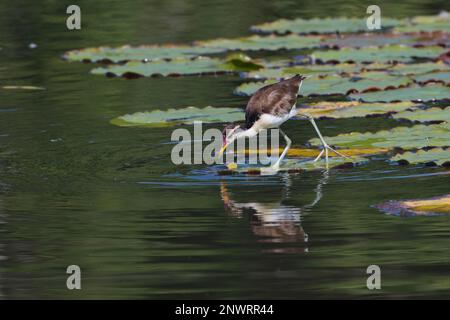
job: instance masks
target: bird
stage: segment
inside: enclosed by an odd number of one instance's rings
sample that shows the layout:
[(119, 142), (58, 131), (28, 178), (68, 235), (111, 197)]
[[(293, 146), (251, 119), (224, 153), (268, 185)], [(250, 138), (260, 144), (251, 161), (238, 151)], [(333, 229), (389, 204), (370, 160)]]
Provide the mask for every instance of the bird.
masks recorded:
[(322, 144), (322, 149), (313, 162), (317, 162), (325, 152), (326, 165), (328, 169), (328, 158), (329, 150), (344, 158), (348, 158), (329, 146), (324, 139), (313, 117), (309, 115), (298, 112), (296, 106), (298, 95), (304, 80), (309, 77), (297, 73), (295, 76), (263, 87), (258, 90), (252, 95), (245, 108), (245, 125), (228, 125), (223, 133), (223, 144), (218, 156), (221, 157), (228, 146), (236, 140), (245, 137), (253, 137), (263, 130), (278, 127), (286, 142), (286, 146), (282, 153), (275, 163), (270, 168), (275, 171), (280, 170), (280, 165), (291, 146), (292, 142), (290, 138), (280, 128), (281, 125), (293, 117), (299, 117), (308, 119), (311, 123), (317, 134)]

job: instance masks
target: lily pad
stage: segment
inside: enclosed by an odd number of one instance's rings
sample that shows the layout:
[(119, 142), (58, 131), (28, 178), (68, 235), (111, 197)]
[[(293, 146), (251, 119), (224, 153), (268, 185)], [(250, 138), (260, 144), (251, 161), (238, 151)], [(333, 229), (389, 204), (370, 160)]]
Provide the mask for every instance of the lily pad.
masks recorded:
[(315, 48), (320, 47), (322, 38), (316, 36), (304, 37), (306, 36), (290, 35), (281, 37), (272, 35), (266, 36), (253, 35), (253, 36), (231, 39), (222, 38), (203, 41), (197, 41), (195, 44), (200, 47), (227, 50), (239, 50), (246, 51), (265, 50), (296, 49)]
[(403, 119), (407, 119), (411, 121), (425, 122), (436, 121), (443, 121), (450, 122), (450, 106), (445, 108), (441, 108), (435, 107), (424, 110), (419, 109), (410, 111), (404, 111), (393, 115), (394, 118)]
[(254, 70), (263, 67), (249, 59), (244, 59), (238, 56), (233, 56), (232, 58), (225, 60), (216, 59), (204, 57), (199, 57), (195, 59), (179, 59), (168, 61), (143, 62), (131, 61), (123, 65), (111, 65), (107, 67), (94, 68), (91, 72), (94, 74), (105, 74), (109, 76), (117, 76), (127, 78), (148, 77), (157, 75), (168, 76), (207, 74), (221, 73), (228, 72)]
[(337, 50), (319, 51), (312, 52), (312, 55), (315, 59), (326, 63), (333, 62), (344, 62), (363, 63), (376, 61), (380, 63), (395, 62), (413, 62), (416, 58), (427, 59), (432, 59), (436, 58), (448, 50), (439, 46), (422, 47), (420, 48), (404, 46), (405, 45), (390, 45), (379, 48), (375, 47), (369, 47), (357, 49), (351, 48), (345, 48)]
[(298, 107), (298, 112), (308, 114), (316, 118), (326, 117), (327, 118), (341, 118), (364, 117), (370, 115), (377, 115), (394, 113), (404, 111), (408, 109), (415, 109), (418, 105), (410, 101), (393, 103), (365, 103), (357, 101), (331, 102), (323, 101), (310, 104), (309, 106), (303, 107)]
[[(346, 18), (342, 17), (340, 18), (328, 18), (322, 19), (318, 18), (306, 20), (300, 18), (292, 20), (281, 19), (268, 23), (252, 26), (251, 30), (255, 32), (266, 33), (275, 33), (279, 34), (294, 33), (302, 34), (317, 33), (333, 33), (337, 32), (342, 33), (367, 31), (366, 18)], [(382, 29), (390, 28), (398, 25), (402, 22), (396, 19), (383, 18)]]
[[(342, 73), (352, 73), (360, 71), (361, 69), (368, 68), (368, 66), (353, 64), (339, 64), (335, 65), (305, 65), (291, 66), (279, 68), (265, 68), (258, 70), (249, 72), (245, 74), (245, 78), (264, 79), (284, 79), (289, 78), (297, 74), (310, 75), (334, 75)], [(382, 68), (386, 68), (389, 66), (385, 64)]]
[(413, 79), (417, 82), (422, 83), (435, 82), (439, 82), (445, 84), (450, 84), (450, 70), (446, 71), (422, 74), (422, 75), (413, 76)]
[(439, 15), (427, 16), (418, 16), (413, 18), (407, 23), (398, 26), (393, 30), (396, 32), (414, 33), (421, 32), (437, 32), (437, 31), (450, 33), (450, 18), (448, 12), (443, 11)]
[(115, 125), (124, 127), (139, 126), (151, 127), (160, 126), (168, 126), (180, 124), (191, 124), (195, 121), (201, 121), (205, 123), (215, 123), (228, 122), (243, 121), (245, 117), (244, 113), (241, 109), (233, 108), (217, 108), (208, 106), (204, 108), (189, 107), (178, 109), (169, 109), (164, 111), (158, 110), (147, 112), (139, 112), (132, 114), (128, 114), (111, 120), (111, 123)]
[(394, 90), (371, 92), (350, 94), (350, 98), (356, 100), (361, 100), (367, 102), (371, 102), (382, 101), (386, 102), (397, 101), (422, 101), (445, 100), (450, 100), (450, 87), (445, 86), (440, 84), (428, 84), (424, 86), (411, 86), (406, 88), (402, 88)]
[(361, 157), (354, 157), (350, 160), (340, 157), (330, 157), (328, 163), (328, 169), (325, 160), (314, 162), (313, 159), (289, 159), (284, 161), (281, 165), (279, 170), (277, 171), (272, 170), (269, 166), (264, 167), (251, 165), (245, 165), (229, 166), (227, 170), (218, 171), (220, 175), (229, 174), (233, 174), (266, 175), (272, 175), (279, 172), (298, 173), (304, 171), (308, 171), (323, 170), (335, 168), (346, 168), (367, 163), (368, 159)]
[(450, 195), (441, 196), (428, 199), (409, 200), (397, 201), (392, 200), (387, 202), (376, 205), (375, 207), (380, 210), (389, 214), (401, 216), (413, 216), (430, 215), (434, 215), (445, 214), (450, 213)]
[(67, 51), (63, 56), (64, 59), (71, 61), (100, 62), (109, 62), (116, 63), (134, 60), (141, 61), (168, 60), (178, 58), (190, 58), (197, 57), (202, 55), (223, 52), (223, 49), (219, 48), (210, 48), (194, 46), (170, 45), (158, 46), (140, 46), (139, 47), (125, 46), (115, 48), (107, 47), (89, 48), (78, 50)]
[[(360, 156), (368, 156), (372, 155), (385, 153), (389, 151), (389, 149), (383, 148), (356, 148), (352, 149), (340, 149), (339, 152), (344, 155), (349, 157)], [(287, 156), (292, 157), (309, 158), (316, 157), (320, 154), (321, 150), (317, 149), (294, 148), (290, 148), (288, 151)], [(270, 155), (277, 154), (275, 155), (279, 155), (285, 150), (282, 148), (269, 150), (263, 149), (254, 150), (250, 149), (247, 149), (243, 152), (247, 155), (259, 154)], [(336, 154), (330, 150), (329, 157), (340, 157)], [(237, 154), (240, 153), (238, 148)]]
[(347, 48), (377, 47), (388, 45), (399, 44), (413, 46), (426, 46), (439, 45), (448, 46), (450, 43), (449, 37), (431, 36), (422, 36), (407, 34), (379, 33), (367, 33), (361, 34), (334, 35), (325, 37), (321, 44), (328, 47)]
[(45, 88), (43, 87), (34, 86), (26, 85), (22, 86), (10, 85), (5, 85), (7, 86), (2, 86), (2, 89), (9, 90), (45, 90)]
[(432, 163), (439, 166), (446, 165), (450, 166), (450, 148), (433, 148), (428, 150), (419, 150), (415, 152), (407, 152), (400, 154), (396, 154), (395, 156), (391, 157), (391, 161), (404, 162), (411, 164), (427, 163), (426, 164)]
[[(417, 125), (410, 127), (399, 127), (388, 130), (384, 130), (373, 133), (369, 132), (363, 133), (355, 132), (338, 135), (334, 137), (326, 137), (325, 140), (331, 145), (335, 145), (344, 148), (394, 148), (411, 149), (429, 147), (446, 147), (450, 145), (450, 123), (443, 123), (434, 125)], [(315, 138), (308, 141), (313, 145), (319, 146), (321, 143), (320, 139)]]
[[(343, 77), (336, 75), (318, 76), (314, 76), (304, 81), (300, 93), (302, 96), (340, 94), (345, 95), (354, 92), (363, 92), (366, 90), (383, 90), (388, 88), (391, 89), (411, 84), (412, 80), (407, 77), (402, 77), (392, 76), (384, 72), (373, 72), (369, 74), (359, 74), (354, 77)], [(250, 96), (261, 87), (277, 82), (273, 79), (262, 82), (254, 82), (241, 84), (235, 91), (236, 94)]]
[(417, 63), (405, 64), (401, 63), (393, 65), (387, 68), (388, 72), (394, 75), (417, 75), (429, 73), (433, 72), (446, 71), (448, 72), (450, 70), (450, 66), (440, 61), (438, 62), (431, 62)]

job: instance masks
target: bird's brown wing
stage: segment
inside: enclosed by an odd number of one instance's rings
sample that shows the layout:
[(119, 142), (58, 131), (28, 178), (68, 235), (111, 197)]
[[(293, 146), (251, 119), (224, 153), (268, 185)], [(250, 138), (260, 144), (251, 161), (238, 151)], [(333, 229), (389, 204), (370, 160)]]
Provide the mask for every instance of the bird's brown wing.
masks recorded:
[(289, 81), (283, 81), (278, 83), (266, 86), (258, 90), (250, 99), (245, 110), (246, 116), (246, 127), (249, 128), (257, 121), (262, 114), (269, 114), (279, 116), (283, 116), (289, 113), (296, 102), (299, 85), (299, 82)]

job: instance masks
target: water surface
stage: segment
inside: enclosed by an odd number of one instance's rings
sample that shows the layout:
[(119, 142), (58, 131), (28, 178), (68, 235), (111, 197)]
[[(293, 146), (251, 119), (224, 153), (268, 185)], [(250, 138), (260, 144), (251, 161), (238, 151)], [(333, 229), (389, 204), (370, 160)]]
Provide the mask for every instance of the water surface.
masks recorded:
[[(232, 90), (244, 80), (236, 76), (131, 79), (112, 79), (88, 74), (93, 65), (61, 61), (63, 51), (91, 46), (176, 42), (181, 44), (206, 38), (246, 36), (250, 25), (285, 17), (322, 17), (332, 15), (364, 15), (368, 1), (336, 1), (332, 6), (324, 1), (287, 1), (265, 2), (253, 0), (177, 1), (78, 1), (82, 11), (82, 31), (65, 30), (65, 4), (52, 1), (17, 1), (0, 3), (0, 85), (30, 85), (44, 87), (42, 91), (0, 90), (0, 299), (47, 298), (322, 298), (401, 298), (408, 297), (445, 298), (450, 296), (450, 216), (402, 218), (383, 214), (370, 206), (387, 200), (429, 197), (448, 193), (449, 172), (439, 168), (389, 165), (382, 157), (366, 166), (352, 169), (265, 177), (253, 176), (219, 176), (215, 166), (174, 166), (170, 161), (170, 128), (120, 128), (109, 124), (110, 119), (126, 113), (172, 107), (194, 106), (243, 107), (246, 98), (233, 96)], [(430, 14), (449, 8), (447, 1), (403, 1), (398, 3), (380, 3), (383, 14), (395, 17)], [(319, 121), (325, 136), (360, 130), (378, 130), (396, 126), (395, 120), (373, 119)], [(314, 131), (305, 121), (290, 121), (284, 128), (297, 146), (314, 136)], [(382, 268), (382, 290), (374, 292), (366, 289), (366, 267), (373, 263)], [(82, 268), (82, 291), (66, 290), (66, 267), (74, 263)], [(30, 49), (29, 43), (36, 43), (38, 48)]]

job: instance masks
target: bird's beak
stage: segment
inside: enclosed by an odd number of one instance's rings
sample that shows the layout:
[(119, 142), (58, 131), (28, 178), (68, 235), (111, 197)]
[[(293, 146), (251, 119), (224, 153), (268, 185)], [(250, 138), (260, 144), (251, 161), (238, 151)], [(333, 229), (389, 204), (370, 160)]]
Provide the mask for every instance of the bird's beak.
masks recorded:
[(230, 143), (226, 143), (220, 150), (218, 156), (221, 157), (226, 149)]
[(311, 75), (306, 75), (308, 76), (302, 76), (301, 79), (302, 81), (306, 79), (311, 77)]

